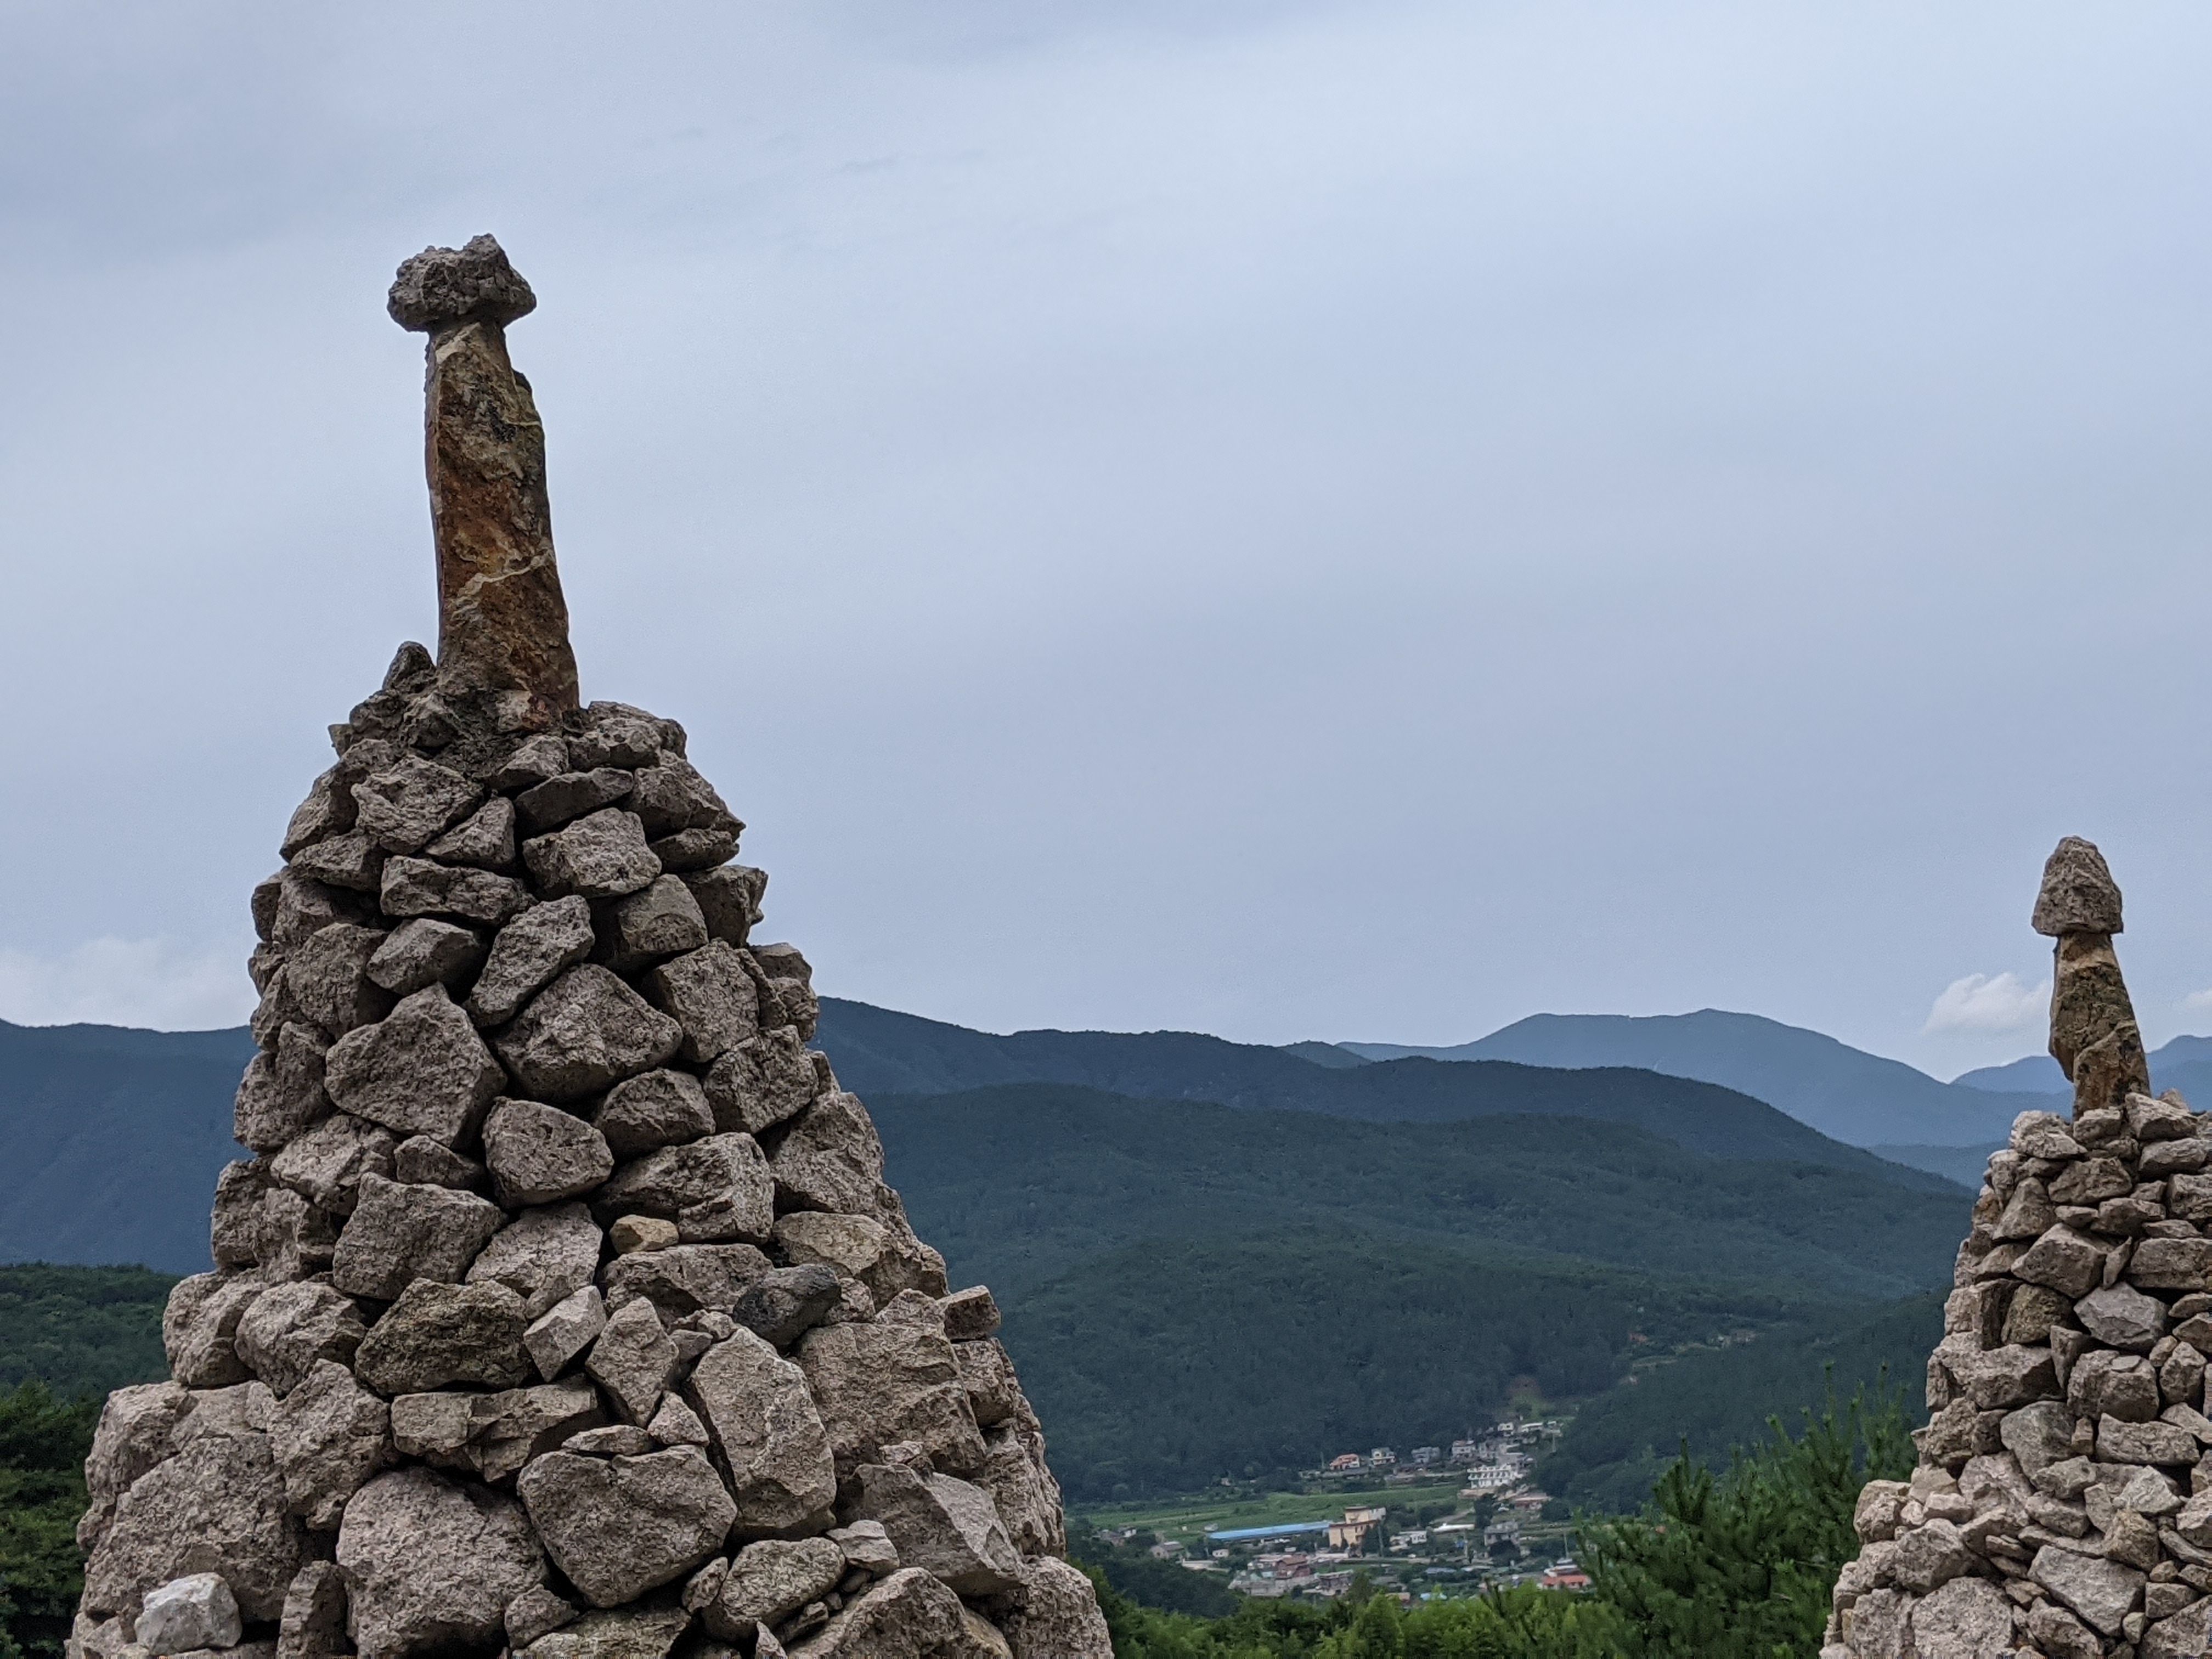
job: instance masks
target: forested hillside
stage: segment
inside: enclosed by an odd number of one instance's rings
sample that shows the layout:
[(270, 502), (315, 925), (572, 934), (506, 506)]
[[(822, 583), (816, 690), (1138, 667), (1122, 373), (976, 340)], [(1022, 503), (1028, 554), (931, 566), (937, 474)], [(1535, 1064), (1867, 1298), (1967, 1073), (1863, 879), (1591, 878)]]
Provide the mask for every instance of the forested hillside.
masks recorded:
[(872, 1106), (898, 1186), (919, 1230), (945, 1252), (957, 1274), (1016, 1291), (1139, 1238), (1324, 1221), (1390, 1236), (1492, 1241), (1663, 1273), (1789, 1284), (1838, 1295), (1892, 1297), (1945, 1281), (1971, 1200), (1955, 1185), (1916, 1193), (1845, 1169), (1701, 1156), (1631, 1127), (1571, 1119), (1497, 1117), (1441, 1123), (1372, 1123), (1303, 1114), (1238, 1111), (1210, 1103), (1144, 1101), (1074, 1088), (1010, 1086), (952, 1096), (878, 1098)]

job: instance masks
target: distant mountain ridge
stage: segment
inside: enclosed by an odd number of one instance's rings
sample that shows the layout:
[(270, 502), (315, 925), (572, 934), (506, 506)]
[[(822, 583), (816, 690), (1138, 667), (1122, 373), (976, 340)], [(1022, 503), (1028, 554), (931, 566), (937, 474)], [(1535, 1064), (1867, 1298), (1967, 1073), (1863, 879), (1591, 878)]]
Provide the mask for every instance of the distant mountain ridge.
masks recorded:
[(1753, 1015), (1710, 1009), (1674, 1016), (1534, 1015), (1474, 1042), (1444, 1048), (1346, 1042), (1337, 1046), (1376, 1061), (1419, 1055), (1449, 1061), (1510, 1060), (1552, 1067), (1631, 1066), (1720, 1085), (1763, 1101), (1832, 1139), (1853, 1146), (1990, 1146), (2003, 1139), (2019, 1110), (2048, 1108), (2048, 1100), (2032, 1089), (2009, 1094), (1940, 1081), (1902, 1062), (1857, 1050), (1826, 1035)]
[(1346, 1066), (1314, 1064), (1290, 1050), (1182, 1032), (1116, 1033), (1036, 1030), (997, 1036), (844, 1000), (823, 998), (817, 1044), (828, 1053), (842, 1083), (863, 1096), (947, 1094), (1015, 1083), (1066, 1085), (1139, 1098), (1206, 1101), (1247, 1109), (1304, 1111), (1377, 1121), (1433, 1122), (1505, 1115), (1575, 1117), (1633, 1125), (1691, 1151), (1721, 1158), (1803, 1162), (1878, 1174), (1891, 1181), (1918, 1185), (1918, 1177), (1820, 1133), (1765, 1102), (1724, 1085), (1624, 1066), (1563, 1068), (1499, 1060), (1464, 1066), (1418, 1057)]

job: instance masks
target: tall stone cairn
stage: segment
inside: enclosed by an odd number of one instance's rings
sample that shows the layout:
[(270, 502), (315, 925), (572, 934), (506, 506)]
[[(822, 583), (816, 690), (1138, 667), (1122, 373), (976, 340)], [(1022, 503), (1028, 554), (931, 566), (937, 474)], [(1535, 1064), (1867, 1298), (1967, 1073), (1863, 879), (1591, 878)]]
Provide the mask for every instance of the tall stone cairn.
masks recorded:
[(408, 261), (392, 292), (392, 315), (429, 336), (428, 460), (440, 573), (441, 656), (403, 645), (381, 688), (331, 732), (337, 754), (283, 833), (283, 867), (253, 891), (256, 1055), (236, 1096), (235, 1135), (252, 1153), (218, 1178), (210, 1235), (215, 1268), (177, 1285), (162, 1322), (172, 1379), (111, 1395), (88, 1465), (87, 1572), (70, 1659), (228, 1651), (251, 1659), (1110, 1659), (1091, 1584), (1066, 1561), (1060, 1494), (983, 1287), (949, 1293), (943, 1261), (909, 1227), (867, 1112), (808, 1044), (818, 1006), (799, 950), (753, 941), (767, 877), (733, 860), (742, 825), (688, 759), (682, 726), (620, 702), (580, 703), (545, 502), (542, 430), (503, 332), (535, 300), (489, 237)]
[(2177, 1659), (2212, 1650), (2212, 1426), (2203, 1412), (2212, 1341), (2212, 1115), (2194, 1113), (2174, 1091), (2153, 1099), (2138, 1028), (2112, 945), (2122, 927), (2121, 896), (2095, 846), (2069, 836), (2048, 860), (2033, 926), (2056, 940), (2050, 1048), (2075, 1088), (2072, 1115), (2027, 1111), (1989, 1162), (1926, 1380), (1931, 1422), (1916, 1435), (1918, 1464), (1910, 1482), (1869, 1482), (1855, 1510), (1861, 1552), (1839, 1576), (1822, 1659)]

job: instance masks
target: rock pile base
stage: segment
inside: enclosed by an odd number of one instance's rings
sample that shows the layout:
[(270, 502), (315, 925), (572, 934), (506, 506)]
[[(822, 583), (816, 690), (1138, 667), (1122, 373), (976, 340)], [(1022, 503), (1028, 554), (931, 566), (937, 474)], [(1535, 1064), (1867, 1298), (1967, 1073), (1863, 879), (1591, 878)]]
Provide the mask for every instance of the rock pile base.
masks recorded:
[(214, 1198), (211, 1271), (179, 1284), (163, 1320), (172, 1379), (111, 1396), (86, 1470), (93, 1503), (78, 1534), (90, 1556), (70, 1659), (209, 1651), (269, 1659), (515, 1654), (532, 1659), (661, 1659), (668, 1654), (807, 1659), (1107, 1659), (1111, 1649), (1088, 1579), (1065, 1563), (1061, 1503), (986, 1290), (948, 1293), (943, 1261), (908, 1226), (866, 1111), (807, 1046), (817, 1011), (808, 963), (790, 945), (753, 943), (766, 876), (733, 861), (742, 826), (687, 759), (680, 726), (620, 703), (546, 715), (526, 698), (449, 699), (427, 651), (405, 647), (382, 689), (332, 733), (339, 757), (290, 820), (281, 870), (253, 892), (258, 1045), (236, 1100), (236, 1136), (254, 1155), (224, 1171)]

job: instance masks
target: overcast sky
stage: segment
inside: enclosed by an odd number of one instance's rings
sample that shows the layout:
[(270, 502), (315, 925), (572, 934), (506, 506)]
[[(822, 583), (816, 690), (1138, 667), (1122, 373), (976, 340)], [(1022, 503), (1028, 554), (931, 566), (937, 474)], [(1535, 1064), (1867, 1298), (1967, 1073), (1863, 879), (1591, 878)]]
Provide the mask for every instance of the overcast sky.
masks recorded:
[(772, 878), (767, 933), (804, 947), (823, 991), (983, 1027), (1189, 1028), (1250, 1040), (1463, 1041), (1532, 1012), (1752, 1010), (1949, 1073), (2040, 1048), (2047, 950), (2025, 925), (2044, 854), (2069, 831), (2103, 845), (2130, 901), (2122, 958), (2152, 1040), (2212, 1023), (2212, 769), (2207, 766), (2212, 136), (2201, 6), (1407, 4), (135, 5), (15, 3), (0, 19), (1, 685), (0, 1018), (202, 1026), (246, 1016), (246, 895), (342, 720), (404, 638), (435, 639), (420, 437), (421, 344), (382, 314), (392, 266), (421, 246), (494, 231), (541, 296), (510, 340), (548, 422), (556, 528), (586, 690), (681, 718)]

